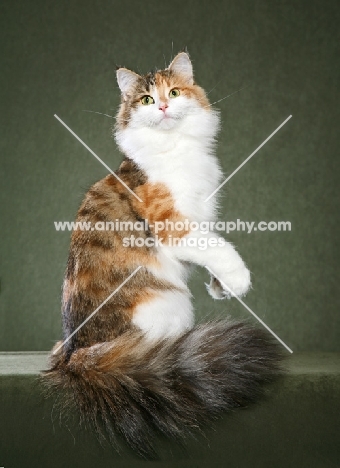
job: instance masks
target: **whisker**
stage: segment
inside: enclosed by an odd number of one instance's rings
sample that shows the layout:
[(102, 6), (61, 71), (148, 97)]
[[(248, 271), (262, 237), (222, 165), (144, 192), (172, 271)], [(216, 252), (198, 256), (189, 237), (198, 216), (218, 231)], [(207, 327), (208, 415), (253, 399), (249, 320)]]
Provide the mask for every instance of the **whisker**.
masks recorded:
[(250, 86), (251, 85), (247, 85), (243, 87), (224, 97), (210, 104), (209, 106), (204, 106), (206, 107), (210, 107), (210, 105), (213, 105), (222, 101), (230, 97), (244, 89)]
[(114, 117), (108, 114), (103, 113), (95, 111), (87, 110), (81, 110), (84, 112), (94, 113), (106, 116), (113, 119)]

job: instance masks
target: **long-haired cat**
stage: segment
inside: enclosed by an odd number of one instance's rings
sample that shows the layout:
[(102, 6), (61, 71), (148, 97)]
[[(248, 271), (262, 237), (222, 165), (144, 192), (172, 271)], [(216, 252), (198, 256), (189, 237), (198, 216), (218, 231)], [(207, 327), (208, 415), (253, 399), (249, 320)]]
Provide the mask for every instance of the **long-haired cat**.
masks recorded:
[[(142, 456), (154, 456), (153, 439), (156, 431), (180, 440), (215, 417), (219, 412), (245, 404), (258, 396), (262, 383), (272, 380), (279, 371), (280, 354), (276, 345), (265, 331), (239, 322), (223, 319), (195, 325), (190, 291), (187, 286), (190, 264), (207, 266), (215, 275), (207, 289), (214, 298), (244, 295), (251, 286), (249, 270), (233, 246), (214, 233), (190, 226), (216, 220), (216, 196), (205, 201), (221, 182), (222, 173), (214, 153), (215, 139), (219, 125), (219, 115), (210, 105), (204, 90), (194, 82), (191, 60), (186, 52), (180, 52), (167, 68), (142, 76), (124, 68), (117, 69), (117, 79), (122, 98), (116, 121), (115, 138), (125, 157), (117, 172), (118, 179), (111, 174), (93, 185), (85, 196), (77, 215), (77, 222), (126, 222), (124, 230), (77, 230), (73, 232), (63, 288), (62, 307), (64, 344), (57, 343), (51, 356), (51, 367), (44, 375), (46, 385), (62, 394), (62, 407), (77, 406), (83, 419), (90, 421), (98, 432), (106, 432), (114, 443), (118, 433)], [(118, 288), (117, 292), (82, 326), (83, 322)], [(132, 236), (139, 239), (138, 244), (131, 242)], [(139, 229), (140, 222), (145, 224), (145, 229)], [(129, 281), (121, 285), (131, 275)]]

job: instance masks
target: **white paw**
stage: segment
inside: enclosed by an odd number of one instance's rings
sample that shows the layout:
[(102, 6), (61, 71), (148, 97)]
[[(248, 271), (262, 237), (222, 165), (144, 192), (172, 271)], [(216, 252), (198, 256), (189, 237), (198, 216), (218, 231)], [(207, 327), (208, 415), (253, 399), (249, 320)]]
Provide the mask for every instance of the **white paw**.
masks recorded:
[(251, 284), (250, 271), (244, 266), (241, 267), (224, 275), (219, 276), (219, 282), (221, 288), (222, 286), (224, 296), (228, 298), (235, 296), (241, 297), (245, 295), (249, 291)]
[(240, 297), (246, 294), (250, 288), (251, 284), (250, 271), (243, 265), (242, 267), (227, 274), (222, 277), (221, 280), (226, 286), (227, 288), (226, 292), (229, 297), (236, 296)]

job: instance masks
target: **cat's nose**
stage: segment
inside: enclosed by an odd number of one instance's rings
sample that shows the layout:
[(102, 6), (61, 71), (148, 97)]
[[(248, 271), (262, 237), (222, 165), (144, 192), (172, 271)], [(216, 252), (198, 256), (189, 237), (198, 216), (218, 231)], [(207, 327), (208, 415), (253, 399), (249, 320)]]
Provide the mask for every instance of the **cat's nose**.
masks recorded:
[(159, 110), (161, 110), (165, 113), (166, 108), (168, 108), (168, 105), (165, 103), (160, 103), (159, 108)]

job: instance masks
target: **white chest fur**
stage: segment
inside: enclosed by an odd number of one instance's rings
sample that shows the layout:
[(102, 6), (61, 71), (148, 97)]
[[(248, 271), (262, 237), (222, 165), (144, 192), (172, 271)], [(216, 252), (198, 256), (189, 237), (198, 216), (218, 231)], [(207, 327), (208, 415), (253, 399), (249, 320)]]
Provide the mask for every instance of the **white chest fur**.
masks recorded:
[(156, 128), (134, 128), (129, 127), (117, 133), (116, 137), (119, 145), (126, 154), (132, 159), (146, 172), (148, 179), (151, 183), (162, 183), (166, 185), (172, 194), (175, 201), (175, 207), (186, 217), (191, 220), (202, 221), (209, 221), (215, 218), (215, 202), (214, 197), (205, 203), (206, 198), (218, 187), (222, 174), (218, 162), (214, 154), (215, 137), (218, 127), (218, 115), (211, 111), (202, 110), (185, 118), (181, 123), (170, 130), (160, 130)]

